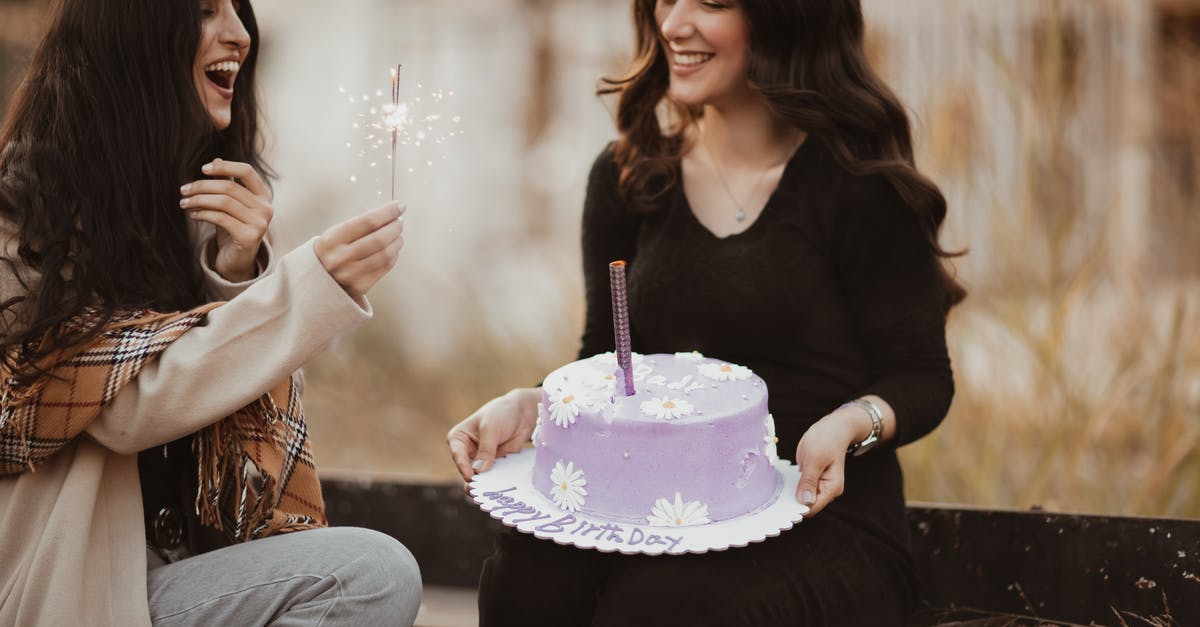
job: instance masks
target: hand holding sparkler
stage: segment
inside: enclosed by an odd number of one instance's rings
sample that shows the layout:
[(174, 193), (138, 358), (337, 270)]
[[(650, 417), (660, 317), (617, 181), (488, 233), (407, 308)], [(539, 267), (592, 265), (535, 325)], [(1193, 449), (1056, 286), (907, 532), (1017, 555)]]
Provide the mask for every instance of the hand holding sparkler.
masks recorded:
[(324, 268), (352, 298), (357, 299), (363, 295), (394, 267), (404, 243), (402, 216), (406, 208), (399, 203), (390, 202), (386, 204), (329, 228), (314, 243), (315, 253)]

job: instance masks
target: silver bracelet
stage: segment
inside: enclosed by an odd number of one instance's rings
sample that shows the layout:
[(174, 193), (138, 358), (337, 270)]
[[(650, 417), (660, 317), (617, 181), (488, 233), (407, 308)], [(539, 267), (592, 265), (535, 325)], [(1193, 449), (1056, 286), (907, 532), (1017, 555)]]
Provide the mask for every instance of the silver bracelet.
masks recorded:
[(871, 400), (860, 398), (848, 402), (839, 407), (855, 406), (860, 407), (867, 412), (872, 422), (872, 428), (870, 433), (866, 438), (859, 442), (851, 444), (846, 453), (856, 456), (862, 455), (880, 443), (883, 433), (883, 424), (882, 415), (878, 407)]

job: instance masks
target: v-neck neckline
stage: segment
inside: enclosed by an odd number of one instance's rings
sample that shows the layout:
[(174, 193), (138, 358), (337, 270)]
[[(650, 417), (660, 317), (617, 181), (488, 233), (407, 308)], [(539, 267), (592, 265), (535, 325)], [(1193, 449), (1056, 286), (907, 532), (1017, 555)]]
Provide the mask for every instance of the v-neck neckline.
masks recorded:
[(741, 237), (756, 229), (776, 203), (778, 197), (802, 153), (806, 151), (808, 145), (813, 141), (811, 135), (803, 140), (788, 159), (778, 181), (758, 215), (745, 229), (723, 236), (719, 236), (708, 227), (702, 223), (696, 215), (687, 196), (683, 182), (682, 159), (677, 166), (678, 186), (678, 197), (691, 222), (715, 241), (730, 241)]

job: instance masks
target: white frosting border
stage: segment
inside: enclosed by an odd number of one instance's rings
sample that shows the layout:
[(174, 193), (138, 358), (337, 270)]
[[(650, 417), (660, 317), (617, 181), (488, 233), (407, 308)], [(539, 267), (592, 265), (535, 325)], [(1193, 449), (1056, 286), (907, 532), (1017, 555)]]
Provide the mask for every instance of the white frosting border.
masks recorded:
[(754, 513), (733, 519), (703, 525), (668, 528), (618, 522), (584, 513), (563, 511), (533, 486), (531, 480), (535, 454), (532, 448), (496, 460), (487, 472), (475, 475), (470, 484), (470, 495), (480, 508), (506, 525), (539, 538), (583, 549), (646, 555), (701, 553), (745, 546), (776, 536), (801, 522), (807, 509), (794, 498), (799, 478), (798, 468), (784, 459), (773, 465), (784, 481), (779, 495), (772, 503)]

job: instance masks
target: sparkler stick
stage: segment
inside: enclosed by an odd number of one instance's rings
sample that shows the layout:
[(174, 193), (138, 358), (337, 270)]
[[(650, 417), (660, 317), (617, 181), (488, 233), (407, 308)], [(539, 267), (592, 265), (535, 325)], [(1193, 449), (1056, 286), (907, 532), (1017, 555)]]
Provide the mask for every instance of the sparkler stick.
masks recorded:
[(392, 119), (390, 124), (391, 130), (391, 200), (395, 202), (396, 152), (397, 138), (399, 123), (399, 73), (402, 66), (398, 63), (396, 68), (391, 70), (392, 98)]

